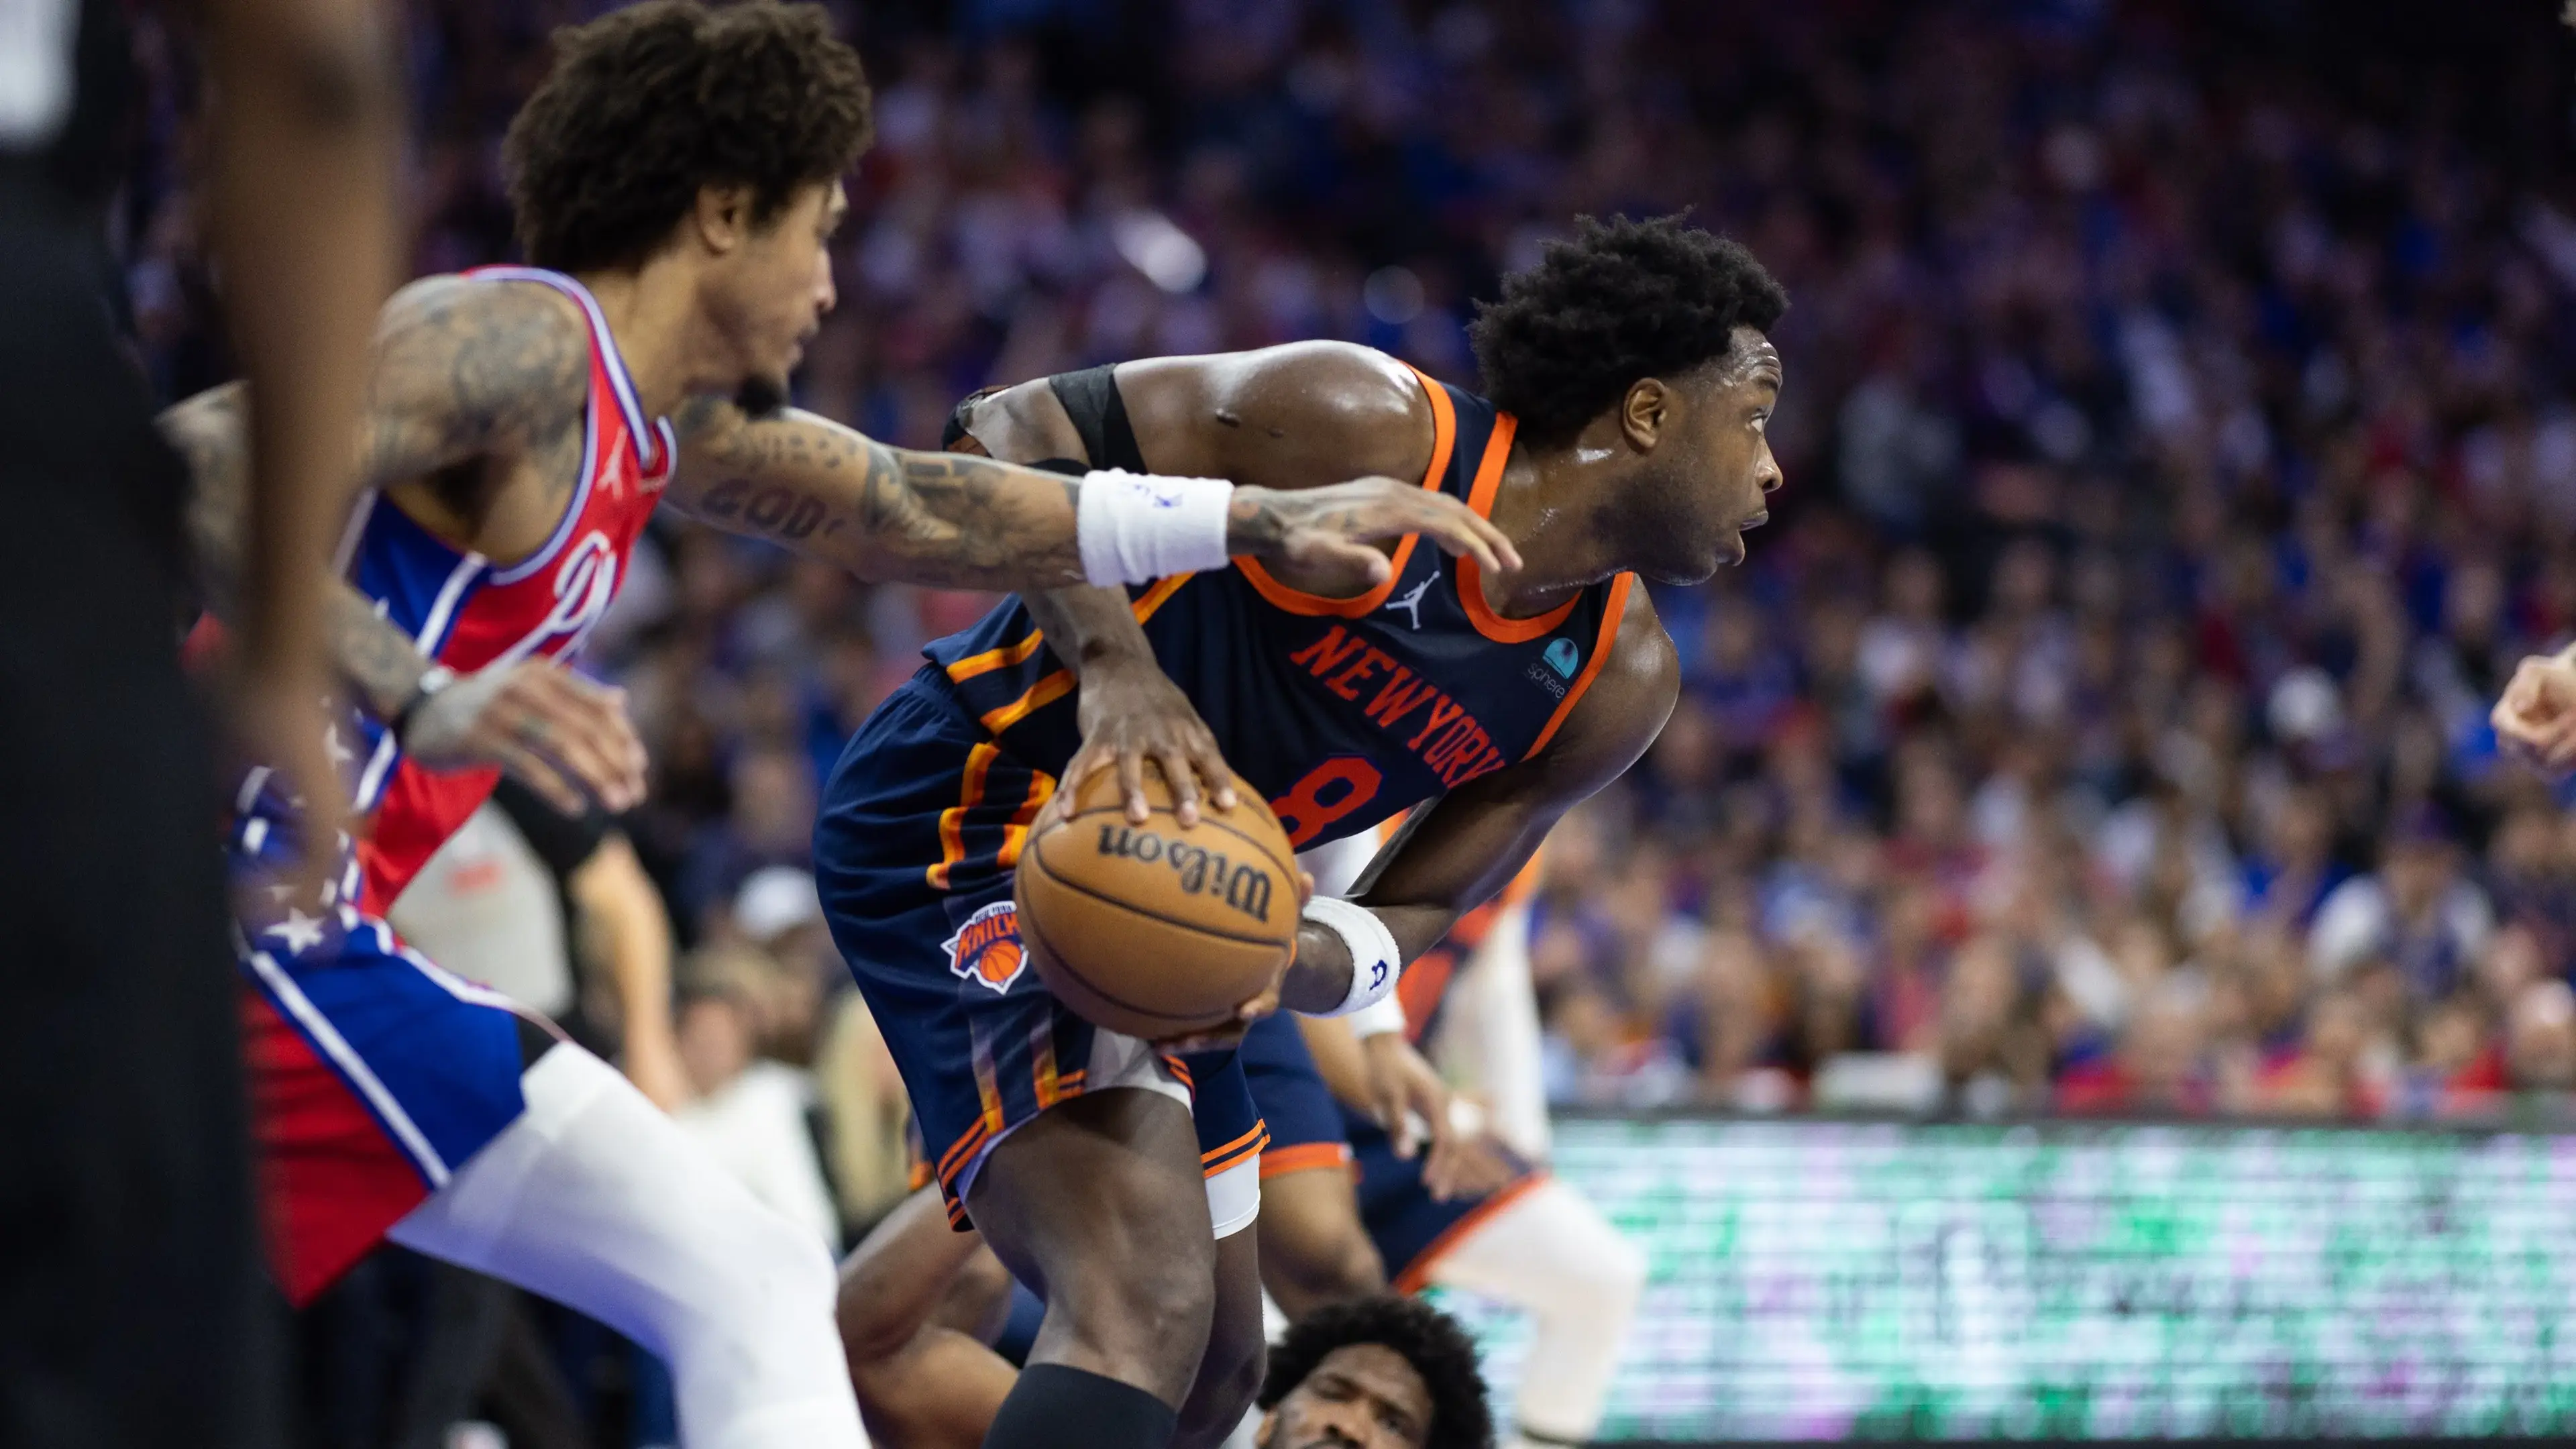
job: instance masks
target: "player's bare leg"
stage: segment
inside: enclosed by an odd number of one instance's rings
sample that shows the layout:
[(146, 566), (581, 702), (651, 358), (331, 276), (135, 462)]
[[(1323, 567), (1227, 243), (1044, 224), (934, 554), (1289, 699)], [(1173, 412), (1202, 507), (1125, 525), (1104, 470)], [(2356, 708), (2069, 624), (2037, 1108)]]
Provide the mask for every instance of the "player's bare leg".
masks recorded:
[(1183, 1105), (1155, 1092), (1119, 1089), (1077, 1096), (1042, 1113), (991, 1150), (967, 1197), (974, 1221), (1005, 1266), (1046, 1297), (1048, 1307), (1026, 1370), (998, 1413), (986, 1443), (993, 1449), (1027, 1449), (1075, 1442), (1107, 1449), (1160, 1449), (1171, 1441), (1200, 1369), (1217, 1311), (1217, 1254), (1192, 1117)]
[(1012, 1280), (977, 1234), (952, 1231), (939, 1190), (927, 1187), (896, 1207), (843, 1262), (837, 1316), (852, 1385), (871, 1436), (889, 1449), (976, 1449), (1019, 1374), (988, 1346), (1008, 1317)]

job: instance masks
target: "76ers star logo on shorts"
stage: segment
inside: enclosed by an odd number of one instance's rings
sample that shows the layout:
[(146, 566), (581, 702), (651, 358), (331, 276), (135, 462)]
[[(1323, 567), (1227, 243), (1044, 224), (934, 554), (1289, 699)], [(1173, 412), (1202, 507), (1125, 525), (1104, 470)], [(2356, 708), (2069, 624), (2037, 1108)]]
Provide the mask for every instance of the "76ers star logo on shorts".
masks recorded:
[(949, 956), (951, 972), (963, 979), (980, 983), (998, 994), (1005, 994), (1027, 964), (1016, 926), (1015, 904), (1006, 900), (979, 908), (942, 946)]

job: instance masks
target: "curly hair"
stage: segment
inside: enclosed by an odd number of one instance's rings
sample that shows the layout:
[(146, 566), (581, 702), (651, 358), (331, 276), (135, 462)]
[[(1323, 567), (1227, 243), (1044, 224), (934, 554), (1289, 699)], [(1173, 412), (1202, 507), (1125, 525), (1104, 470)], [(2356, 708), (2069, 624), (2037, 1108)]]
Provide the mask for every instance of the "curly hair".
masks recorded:
[(634, 264), (661, 246), (707, 184), (750, 186), (755, 226), (769, 223), (800, 188), (837, 177), (853, 165), (872, 137), (870, 91), (857, 53), (833, 34), (828, 16), (818, 5), (754, 1), (712, 9), (695, 0), (649, 0), (555, 33), (553, 68), (514, 119), (503, 146), (519, 239), (530, 264), (572, 272)]
[(1263, 1411), (1276, 1407), (1336, 1349), (1357, 1344), (1379, 1344), (1399, 1353), (1423, 1379), (1433, 1404), (1426, 1449), (1489, 1449), (1494, 1433), (1475, 1345), (1452, 1317), (1410, 1297), (1380, 1296), (1320, 1307), (1297, 1320), (1269, 1353), (1267, 1376), (1255, 1402)]
[(1729, 354), (1737, 327), (1768, 330), (1789, 305), (1786, 293), (1747, 249), (1669, 215), (1646, 220), (1578, 218), (1573, 240), (1547, 244), (1538, 265), (1504, 278), (1499, 301), (1480, 304), (1469, 334), (1490, 401), (1516, 416), (1523, 436), (1539, 443), (1562, 443), (1616, 402), (1638, 378), (1679, 374)]

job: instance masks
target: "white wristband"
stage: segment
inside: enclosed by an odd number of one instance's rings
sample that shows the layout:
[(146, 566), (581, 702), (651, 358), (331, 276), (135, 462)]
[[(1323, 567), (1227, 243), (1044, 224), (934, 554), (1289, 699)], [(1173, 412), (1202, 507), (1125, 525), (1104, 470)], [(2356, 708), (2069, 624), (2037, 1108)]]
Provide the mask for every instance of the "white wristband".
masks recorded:
[(1140, 475), (1114, 469), (1093, 471), (1084, 476), (1077, 497), (1077, 544), (1087, 580), (1096, 585), (1114, 586), (1222, 567), (1227, 563), (1228, 514), (1233, 485), (1221, 479)]
[(1340, 898), (1319, 895), (1310, 899), (1302, 910), (1302, 920), (1328, 930), (1341, 939), (1352, 963), (1352, 979), (1346, 998), (1334, 1008), (1311, 1015), (1349, 1017), (1393, 996), (1401, 971), (1401, 954), (1390, 932), (1374, 913)]

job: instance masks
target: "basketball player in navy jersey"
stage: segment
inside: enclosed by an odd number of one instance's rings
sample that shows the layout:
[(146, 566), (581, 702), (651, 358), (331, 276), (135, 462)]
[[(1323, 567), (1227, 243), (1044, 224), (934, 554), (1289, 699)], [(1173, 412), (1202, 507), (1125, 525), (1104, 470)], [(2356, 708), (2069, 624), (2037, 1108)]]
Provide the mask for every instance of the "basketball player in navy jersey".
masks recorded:
[[(640, 796), (642, 759), (616, 697), (562, 668), (610, 604), (637, 536), (660, 503), (874, 577), (963, 585), (1055, 584), (1221, 564), (1231, 550), (1385, 567), (1360, 541), (1421, 529), (1502, 562), (1514, 557), (1468, 509), (1382, 478), (1292, 495), (1197, 481), (1098, 475), (1082, 483), (989, 460), (904, 452), (779, 404), (789, 372), (834, 296), (827, 242), (845, 207), (839, 180), (869, 139), (869, 95), (858, 58), (816, 6), (650, 0), (558, 34), (554, 68), (514, 121), (505, 147), (519, 232), (531, 264), (414, 282), (385, 307), (367, 380), (356, 480), (366, 490), (347, 532), (332, 624), (337, 661), (366, 710), (338, 735), (367, 825), (357, 843), (315, 825), (270, 769), (252, 769), (231, 794), (226, 847), (238, 878), (323, 854), (332, 888), (317, 902), (247, 891), (236, 935), (274, 1261), (291, 1296), (310, 1297), (382, 1237), (565, 1301), (637, 1339), (671, 1365), (683, 1438), (709, 1448), (856, 1446), (861, 1434), (831, 1327), (832, 1273), (818, 1245), (731, 1183), (620, 1075), (511, 1002), (445, 973), (396, 938), (381, 912), (509, 768), (567, 805), (589, 793), (620, 809)], [(249, 446), (242, 390), (226, 387), (180, 404), (164, 420), (196, 472), (198, 544), (220, 608), (227, 602)]]
[[(1399, 543), (1385, 572), (1236, 563), (1125, 595), (1092, 589), (1006, 603), (975, 628), (929, 647), (930, 663), (861, 728), (828, 786), (816, 850), (827, 915), (902, 1070), (951, 1213), (971, 1220), (1014, 1275), (1046, 1291), (1045, 1325), (986, 1442), (997, 1449), (1082, 1441), (1122, 1449), (1215, 1442), (1237, 1423), (1261, 1372), (1253, 1160), (1206, 1161), (1205, 1115), (1244, 1112), (1240, 1063), (1202, 1057), (1183, 1081), (1167, 1049), (1090, 1027), (1012, 964), (1011, 872), (1035, 818), (1085, 769), (1149, 754), (1183, 787), (1258, 790), (1301, 848), (1361, 831), (1424, 801), (1351, 902), (1313, 902), (1285, 977), (1243, 1012), (1367, 1010), (1393, 988), (1395, 969), (1509, 880), (1558, 816), (1627, 769), (1661, 729), (1678, 691), (1678, 660), (1635, 576), (1690, 584), (1737, 560), (1781, 478), (1764, 436), (1783, 376), (1767, 332), (1786, 296), (1743, 248), (1669, 219), (1584, 225), (1482, 311), (1473, 332), (1489, 398), (1446, 387), (1372, 350), (1322, 342), (1233, 355), (1143, 361), (1024, 384), (964, 405), (954, 446), (1073, 471), (1120, 462), (1293, 490), (1359, 470), (1418, 479), (1491, 518), (1526, 562), (1508, 579)], [(1446, 1096), (1397, 1033), (1368, 1047), (1388, 1088), (1440, 1130)]]

